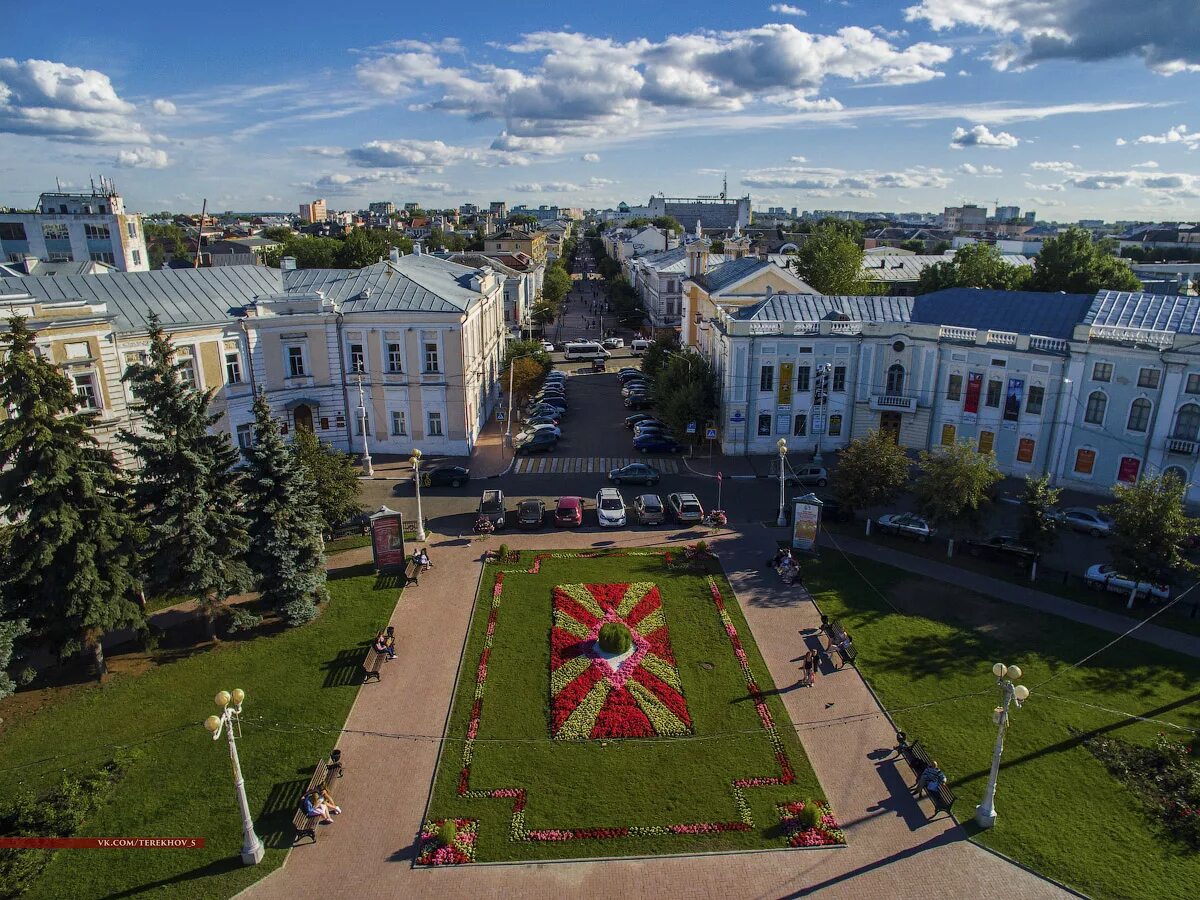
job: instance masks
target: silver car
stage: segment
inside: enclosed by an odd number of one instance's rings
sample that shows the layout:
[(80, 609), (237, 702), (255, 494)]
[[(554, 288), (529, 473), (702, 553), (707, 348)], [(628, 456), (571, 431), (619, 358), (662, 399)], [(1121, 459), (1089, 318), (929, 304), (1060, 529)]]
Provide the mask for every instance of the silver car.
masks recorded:
[(892, 514), (881, 516), (877, 519), (877, 525), (880, 530), (886, 533), (913, 538), (926, 543), (937, 531), (921, 517), (910, 513), (905, 514)]
[(635, 498), (633, 502), (634, 515), (638, 523), (644, 525), (659, 525), (665, 521), (665, 509), (661, 497), (655, 494), (644, 494)]
[(1063, 509), (1054, 515), (1054, 519), (1062, 524), (1079, 532), (1088, 534), (1094, 537), (1108, 536), (1111, 532), (1113, 520), (1104, 514), (1094, 509), (1083, 507), (1072, 507)]

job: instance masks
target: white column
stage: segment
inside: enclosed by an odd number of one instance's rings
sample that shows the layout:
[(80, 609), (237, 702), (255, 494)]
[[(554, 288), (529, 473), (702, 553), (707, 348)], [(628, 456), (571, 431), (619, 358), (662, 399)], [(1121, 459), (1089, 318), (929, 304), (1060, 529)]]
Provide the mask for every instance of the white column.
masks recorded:
[(1179, 398), (1184, 377), (1184, 367), (1180, 364), (1168, 363), (1162, 389), (1156, 402), (1152, 432), (1146, 454), (1144, 466), (1160, 473), (1170, 464), (1167, 455), (1166, 443), (1172, 428), (1175, 409)]

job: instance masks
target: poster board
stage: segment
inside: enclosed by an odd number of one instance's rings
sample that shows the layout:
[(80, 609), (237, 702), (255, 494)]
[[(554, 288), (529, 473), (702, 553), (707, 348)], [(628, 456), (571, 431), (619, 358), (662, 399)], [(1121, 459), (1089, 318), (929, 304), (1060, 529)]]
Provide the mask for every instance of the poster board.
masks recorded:
[(376, 572), (402, 571), (406, 564), (406, 554), (403, 531), (403, 518), (400, 512), (383, 507), (370, 517), (373, 559)]
[(793, 500), (792, 533), (792, 548), (799, 551), (813, 554), (817, 553), (817, 543), (820, 529), (821, 509), (821, 501), (814, 495), (810, 494)]

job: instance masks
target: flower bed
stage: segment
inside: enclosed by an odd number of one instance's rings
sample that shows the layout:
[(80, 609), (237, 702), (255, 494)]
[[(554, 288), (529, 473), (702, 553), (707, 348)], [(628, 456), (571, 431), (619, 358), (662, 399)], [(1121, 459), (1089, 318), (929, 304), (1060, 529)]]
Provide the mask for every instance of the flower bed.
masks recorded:
[[(439, 820), (427, 821), (422, 828), (419, 840), (419, 850), (415, 865), (420, 866), (439, 866), (467, 864), (474, 861), (478, 826), (478, 822), (474, 819), (461, 818), (452, 820)], [(453, 821), (457, 828), (456, 836), (451, 844), (443, 845), (439, 830), (446, 821)]]
[(844, 845), (846, 841), (844, 833), (840, 828), (828, 803), (820, 801), (813, 801), (820, 810), (820, 818), (816, 825), (809, 826), (802, 822), (801, 814), (806, 805), (805, 801), (797, 801), (778, 805), (780, 823), (784, 831), (786, 846), (793, 848), (806, 847), (819, 847)]

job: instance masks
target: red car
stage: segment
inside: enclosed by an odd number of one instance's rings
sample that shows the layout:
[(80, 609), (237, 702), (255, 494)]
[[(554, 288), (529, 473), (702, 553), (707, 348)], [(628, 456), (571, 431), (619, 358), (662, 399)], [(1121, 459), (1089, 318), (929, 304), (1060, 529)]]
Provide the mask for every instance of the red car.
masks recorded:
[(579, 527), (582, 523), (582, 497), (563, 497), (558, 499), (554, 513), (554, 527)]

